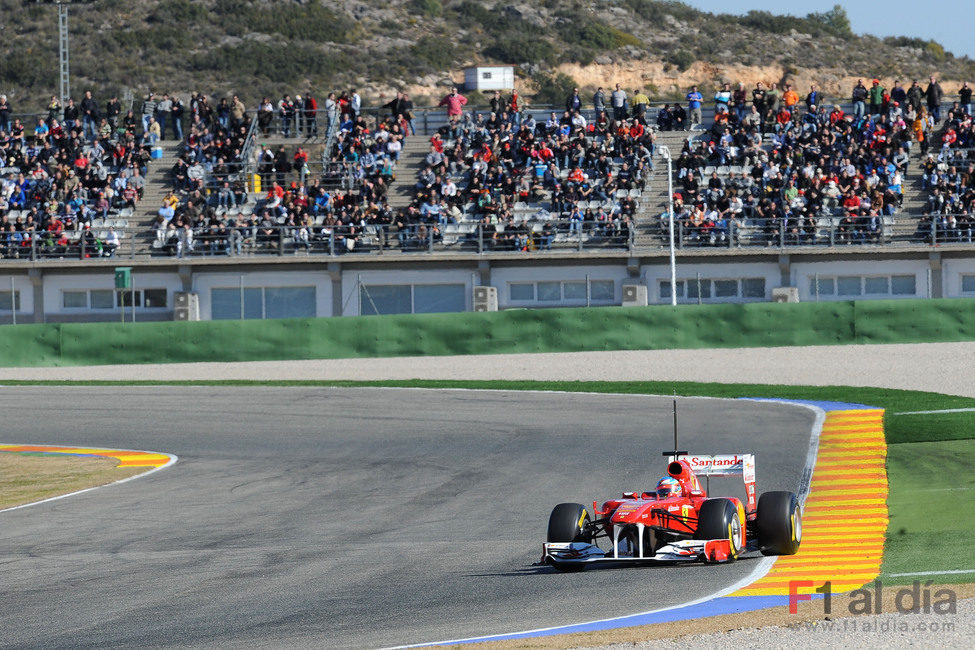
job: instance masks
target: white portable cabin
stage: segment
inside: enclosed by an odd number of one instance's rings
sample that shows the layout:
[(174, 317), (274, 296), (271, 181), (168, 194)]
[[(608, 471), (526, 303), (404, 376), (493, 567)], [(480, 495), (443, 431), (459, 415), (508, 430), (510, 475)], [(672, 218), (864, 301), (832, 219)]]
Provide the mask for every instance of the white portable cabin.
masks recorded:
[(509, 90), (514, 88), (514, 66), (477, 66), (464, 69), (464, 89), (470, 91), (501, 90)]

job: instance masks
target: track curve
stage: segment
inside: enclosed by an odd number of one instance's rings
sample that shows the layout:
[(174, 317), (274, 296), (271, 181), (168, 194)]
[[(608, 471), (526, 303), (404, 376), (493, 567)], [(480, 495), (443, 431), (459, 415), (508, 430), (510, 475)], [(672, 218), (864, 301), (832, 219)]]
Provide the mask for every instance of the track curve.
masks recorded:
[[(718, 567), (657, 567), (564, 574), (536, 566), (549, 510), (558, 501), (586, 502), (653, 485), (664, 467), (659, 453), (671, 445), (670, 399), (620, 395), (372, 389), (368, 388), (116, 387), (6, 387), (0, 390), (0, 409), (5, 415), (4, 438), (11, 442), (150, 448), (177, 454), (181, 463), (145, 479), (0, 516), (0, 594), (3, 598), (4, 645), (60, 647), (126, 645), (382, 646), (442, 640), (570, 623), (648, 610), (699, 598), (738, 581), (752, 570), (755, 560)], [(712, 453), (752, 451), (757, 454), (759, 490), (797, 488), (815, 415), (806, 409), (775, 403), (681, 398), (681, 446)], [(716, 492), (741, 486), (727, 479), (711, 483)], [(51, 405), (40, 414), (24, 404)]]

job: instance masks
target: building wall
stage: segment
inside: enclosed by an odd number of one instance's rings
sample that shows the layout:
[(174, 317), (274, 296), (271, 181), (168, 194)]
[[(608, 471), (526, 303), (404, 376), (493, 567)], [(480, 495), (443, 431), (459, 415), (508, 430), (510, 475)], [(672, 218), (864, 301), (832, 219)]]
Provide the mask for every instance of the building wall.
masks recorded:
[[(85, 308), (64, 306), (64, 292), (95, 291), (114, 291), (114, 273), (112, 268), (105, 268), (100, 273), (66, 273), (46, 272), (43, 277), (43, 310), (49, 322), (85, 320), (113, 320), (119, 318), (119, 311), (114, 305), (109, 308)], [(154, 289), (162, 289), (166, 291), (166, 304), (158, 307), (137, 307), (137, 321), (140, 313), (151, 317), (155, 320), (163, 318), (172, 312), (173, 292), (181, 290), (181, 282), (178, 273), (134, 271), (132, 275), (133, 288), (137, 290)], [(126, 314), (132, 311), (127, 307)], [(90, 319), (86, 316), (99, 317)]]
[[(739, 263), (722, 258), (728, 261), (716, 260), (677, 261), (676, 274), (679, 289), (682, 282), (696, 285), (698, 278), (704, 283), (710, 281), (713, 288), (715, 281), (730, 280), (737, 281), (759, 279), (764, 280), (764, 291), (762, 297), (747, 297), (742, 295), (719, 297), (712, 290), (707, 297), (702, 296), (700, 302), (704, 303), (717, 302), (751, 302), (771, 299), (771, 290), (780, 285), (780, 268), (778, 262), (753, 262)], [(671, 299), (663, 285), (669, 286), (670, 278), (670, 264), (658, 264), (642, 266), (641, 274), (648, 288), (648, 304), (669, 304)], [(695, 294), (687, 289), (697, 288), (687, 286), (683, 292), (678, 291), (678, 303), (694, 303), (699, 302)]]
[(468, 265), (430, 269), (417, 269), (405, 264), (405, 267), (395, 267), (349, 270), (342, 273), (341, 284), (341, 315), (360, 315), (360, 308), (362, 313), (376, 313), (370, 307), (369, 301), (373, 300), (380, 313), (393, 313), (382, 311), (378, 291), (369, 292), (371, 287), (392, 287), (396, 286), (429, 287), (436, 285), (462, 285), (464, 294), (463, 303), (465, 312), (472, 309), (472, 292), (477, 280), (477, 273)]
[[(481, 66), (464, 69), (465, 81), (464, 85), (466, 90), (511, 90), (514, 86), (514, 69), (510, 66)], [(491, 78), (485, 78), (485, 74), (489, 74)]]
[(975, 258), (967, 259), (950, 259), (942, 261), (942, 272), (944, 284), (944, 297), (975, 297)]
[[(613, 264), (569, 266), (508, 266), (492, 269), (490, 283), (497, 288), (499, 309), (514, 308), (549, 307), (599, 305), (619, 305), (622, 299), (621, 284), (628, 276), (626, 265), (623, 261)], [(512, 293), (512, 285), (519, 285), (520, 289), (529, 284), (535, 285), (533, 295)], [(561, 298), (555, 299), (554, 283), (560, 283), (559, 291)], [(611, 295), (603, 290), (612, 282)], [(585, 292), (587, 287), (590, 293), (588, 300)]]
[(327, 272), (302, 270), (286, 271), (251, 270), (243, 267), (233, 272), (222, 271), (218, 272), (205, 271), (193, 274), (192, 291), (199, 293), (200, 315), (201, 320), (210, 320), (212, 316), (212, 290), (216, 288), (238, 290), (242, 287), (246, 290), (253, 289), (292, 287), (314, 287), (315, 317), (332, 317), (332, 286), (330, 276)]
[[(174, 292), (189, 290), (199, 294), (200, 317), (205, 320), (214, 318), (214, 289), (221, 290), (218, 307), (223, 318), (236, 317), (232, 302), (245, 308), (245, 318), (259, 318), (294, 312), (316, 317), (369, 314), (472, 310), (472, 288), (487, 285), (496, 287), (500, 309), (620, 305), (624, 282), (643, 282), (648, 290), (648, 304), (669, 304), (669, 261), (665, 253), (634, 257), (614, 253), (601, 256), (540, 255), (529, 258), (515, 255), (329, 258), (283, 263), (187, 263), (132, 265), (135, 289), (154, 289), (165, 293), (165, 306), (136, 306), (136, 320), (160, 320), (173, 318)], [(750, 302), (771, 300), (772, 290), (781, 286), (796, 286), (802, 301), (934, 297), (975, 297), (975, 251), (920, 251), (870, 255), (844, 251), (787, 255), (772, 251), (738, 256), (685, 254), (677, 257), (678, 303)], [(17, 322), (110, 321), (120, 317), (117, 305), (105, 305), (106, 292), (114, 290), (113, 266), (50, 264), (46, 266), (14, 263), (7, 267), (0, 265), (0, 293), (8, 291), (11, 276), (21, 301)], [(65, 306), (65, 292), (99, 291), (99, 307)], [(9, 310), (0, 311), (0, 323), (11, 322)], [(246, 296), (242, 304), (236, 294), (242, 286)], [(289, 310), (291, 295), (296, 309)], [(846, 291), (858, 287), (859, 294)]]
[[(24, 274), (10, 274), (6, 275), (0, 274), (0, 294), (9, 294), (13, 285), (14, 296), (19, 296), (19, 308), (16, 315), (17, 322), (29, 322), (28, 318), (35, 312), (35, 305), (33, 289), (33, 285), (28, 275)], [(0, 309), (0, 323), (11, 323), (14, 319), (12, 313), (6, 309)], [(5, 297), (4, 304), (8, 304)]]
[[(928, 259), (901, 260), (847, 260), (812, 262), (798, 262), (791, 265), (792, 286), (798, 286), (800, 301), (850, 300), (906, 298), (924, 298), (931, 297), (932, 273)], [(892, 278), (890, 290), (886, 293), (881, 291), (871, 292), (865, 290), (860, 294), (842, 292), (838, 286), (840, 279), (851, 280), (856, 277), (876, 279)], [(911, 275), (914, 279), (914, 294), (896, 293), (896, 279)], [(834, 279), (834, 292), (830, 293), (822, 285), (829, 283), (829, 279)], [(814, 289), (818, 277), (821, 288), (818, 296)]]

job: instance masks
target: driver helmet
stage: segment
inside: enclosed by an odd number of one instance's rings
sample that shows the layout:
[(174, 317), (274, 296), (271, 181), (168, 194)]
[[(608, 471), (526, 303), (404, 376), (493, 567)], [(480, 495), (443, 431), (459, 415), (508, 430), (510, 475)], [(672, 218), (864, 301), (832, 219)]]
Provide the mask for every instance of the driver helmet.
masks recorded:
[(658, 499), (663, 499), (675, 496), (680, 496), (682, 493), (682, 488), (680, 482), (675, 478), (667, 476), (662, 478), (657, 484), (656, 493)]

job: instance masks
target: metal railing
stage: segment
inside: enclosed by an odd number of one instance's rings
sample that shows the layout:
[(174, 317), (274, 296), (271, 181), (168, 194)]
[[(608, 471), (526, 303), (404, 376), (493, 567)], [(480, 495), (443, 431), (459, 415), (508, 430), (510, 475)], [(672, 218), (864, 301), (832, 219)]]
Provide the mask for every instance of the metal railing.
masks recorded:
[(222, 233), (193, 232), (192, 237), (171, 230), (157, 235), (153, 248), (156, 253), (179, 257), (288, 255), (305, 254), (335, 256), (356, 253), (387, 254), (391, 252), (442, 252), (459, 251), (481, 254), (492, 252), (580, 251), (611, 248), (627, 250), (633, 247), (632, 230), (627, 227), (614, 228), (595, 223), (585, 222), (574, 225), (564, 219), (551, 225), (535, 224), (512, 228), (474, 223), (452, 224), (413, 224), (400, 228), (388, 225), (334, 226), (325, 224), (304, 226), (278, 225), (267, 226), (257, 225), (235, 226)]
[[(756, 247), (835, 247), (851, 245), (871, 245), (887, 247), (910, 246), (940, 246), (946, 244), (975, 244), (975, 221), (968, 221), (968, 215), (936, 215), (918, 218), (910, 216), (883, 216), (874, 221), (864, 217), (853, 217), (850, 221), (838, 216), (822, 216), (803, 221), (777, 218), (738, 218), (715, 224), (695, 224), (683, 219), (675, 219), (675, 245), (679, 250), (711, 248), (724, 249)], [(668, 228), (667, 220), (663, 219), (660, 223), (652, 227), (650, 247), (664, 247)]]
[(108, 234), (103, 233), (95, 234), (93, 238), (87, 237), (83, 231), (74, 231), (58, 234), (42, 231), (34, 233), (23, 233), (16, 239), (8, 233), (0, 233), (0, 263), (7, 261), (84, 260), (110, 258), (134, 258), (147, 252), (142, 250), (144, 244), (139, 243), (131, 235), (135, 234), (135, 229), (116, 229), (119, 244), (108, 244)]
[[(411, 122), (417, 133), (430, 135), (449, 123), (444, 106), (423, 106), (412, 109), (414, 117)], [(305, 118), (305, 111), (298, 111), (291, 119), (286, 130), (280, 112), (275, 110), (267, 127), (269, 131), (281, 134), (287, 131), (295, 136), (307, 139), (312, 137), (310, 121)], [(527, 104), (524, 100), (519, 114), (529, 113), (538, 121), (546, 121), (554, 110), (560, 117), (565, 110), (565, 104)], [(324, 108), (315, 110), (318, 138), (329, 139), (338, 129), (341, 115), (330, 121)], [(25, 128), (25, 135), (32, 136), (38, 118), (48, 118), (48, 111), (11, 113), (11, 120), (20, 119)], [(686, 101), (681, 99), (669, 101), (652, 101), (647, 106), (647, 121), (654, 123), (660, 109), (665, 105), (685, 105)], [(361, 109), (361, 114), (374, 122), (391, 116), (390, 109), (380, 106), (366, 106)], [(702, 107), (702, 123), (706, 125), (713, 121), (716, 109), (714, 101), (706, 97)], [(465, 106), (464, 112), (473, 116), (480, 114), (487, 118), (490, 113), (490, 105), (471, 102)], [(830, 106), (838, 104), (846, 114), (853, 114), (853, 103), (846, 99), (839, 101), (825, 97), (821, 103)], [(589, 120), (595, 119), (596, 113), (589, 98), (585, 97), (581, 113)], [(249, 108), (247, 113), (252, 113), (251, 128), (258, 127), (258, 111)], [(955, 100), (944, 100), (941, 106), (942, 114), (950, 109)], [(607, 104), (606, 114), (613, 118), (613, 108)], [(189, 123), (188, 117), (183, 118), (184, 129)], [(134, 101), (130, 101), (130, 108), (134, 108)], [(751, 107), (750, 99), (745, 106)], [(799, 103), (805, 109), (804, 101)], [(634, 109), (630, 106), (631, 116)]]
[[(113, 228), (120, 241), (117, 247), (105, 243), (109, 236), (106, 225), (92, 228), (90, 236), (79, 230), (56, 235), (42, 231), (12, 237), (7, 233), (0, 234), (0, 263), (144, 258), (151, 256), (197, 257), (218, 256), (283, 256), (300, 254), (334, 256), (350, 254), (461, 253), (477, 255), (498, 252), (570, 252), (616, 251), (634, 253), (664, 251), (667, 247), (667, 220), (649, 226), (554, 219), (545, 222), (529, 221), (513, 225), (488, 225), (478, 222), (412, 224), (399, 229), (396, 225), (332, 226), (325, 223), (303, 226), (280, 224), (235, 226), (231, 220), (225, 233), (194, 230), (180, 237), (177, 230), (157, 231), (131, 227)], [(780, 219), (740, 218), (716, 225), (695, 225), (683, 220), (675, 220), (675, 247), (680, 251), (720, 251), (737, 252), (809, 248), (845, 250), (860, 245), (875, 250), (889, 250), (906, 247), (953, 247), (975, 250), (975, 221), (969, 221), (967, 215), (939, 215), (916, 218), (883, 217), (879, 225), (861, 219), (845, 223), (841, 217), (822, 217), (801, 224)]]

